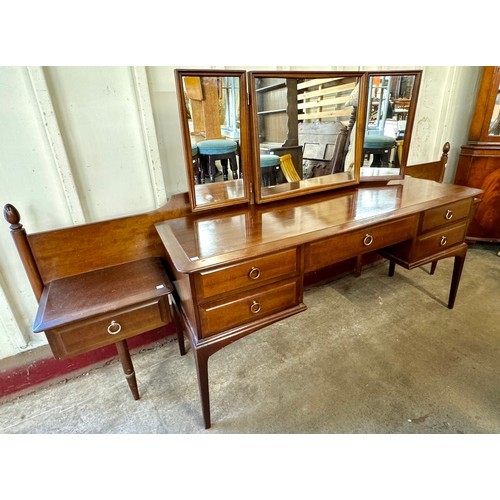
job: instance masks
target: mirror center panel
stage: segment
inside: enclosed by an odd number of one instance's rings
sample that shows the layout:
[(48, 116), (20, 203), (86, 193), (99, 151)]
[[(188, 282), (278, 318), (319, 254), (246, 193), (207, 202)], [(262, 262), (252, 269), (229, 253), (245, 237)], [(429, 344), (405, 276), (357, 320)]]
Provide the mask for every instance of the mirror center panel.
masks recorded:
[(264, 202), (358, 183), (361, 153), (357, 146), (356, 138), (362, 136), (365, 108), (359, 108), (359, 96), (363, 94), (364, 79), (362, 73), (313, 72), (309, 73), (291, 72), (251, 72), (250, 76), (251, 108), (253, 138), (254, 178), (256, 186), (256, 202)]

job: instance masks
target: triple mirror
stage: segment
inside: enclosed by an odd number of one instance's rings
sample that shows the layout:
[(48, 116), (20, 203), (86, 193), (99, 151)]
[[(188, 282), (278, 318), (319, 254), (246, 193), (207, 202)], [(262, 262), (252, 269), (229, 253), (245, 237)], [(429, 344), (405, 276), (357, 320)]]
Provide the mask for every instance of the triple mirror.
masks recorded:
[(402, 72), (304, 72), (260, 71), (256, 72), (209, 70), (176, 70), (176, 80), (192, 208), (196, 211), (255, 201), (261, 203), (371, 181), (384, 181), (403, 178), (420, 79), (420, 71)]

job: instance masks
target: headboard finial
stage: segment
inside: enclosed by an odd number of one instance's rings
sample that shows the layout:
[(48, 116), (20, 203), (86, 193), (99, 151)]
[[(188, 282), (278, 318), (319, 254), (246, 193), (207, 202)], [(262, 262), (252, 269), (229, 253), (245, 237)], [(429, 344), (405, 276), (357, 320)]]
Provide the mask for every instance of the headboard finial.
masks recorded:
[(6, 204), (4, 207), (4, 217), (7, 222), (11, 224), (10, 227), (11, 231), (19, 230), (23, 227), (20, 223), (20, 215), (18, 211), (14, 206), (10, 204)]

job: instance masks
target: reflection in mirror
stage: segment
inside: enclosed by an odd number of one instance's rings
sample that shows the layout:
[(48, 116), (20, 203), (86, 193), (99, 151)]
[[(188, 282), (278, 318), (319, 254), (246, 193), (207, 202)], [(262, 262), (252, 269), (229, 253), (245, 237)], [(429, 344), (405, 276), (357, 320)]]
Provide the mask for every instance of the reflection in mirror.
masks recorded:
[(261, 198), (294, 195), (310, 191), (328, 189), (332, 187), (357, 183), (359, 176), (355, 154), (355, 125), (357, 121), (358, 97), (361, 78), (359, 73), (342, 74), (328, 73), (303, 75), (271, 73), (252, 73), (251, 79), (254, 107), (253, 115), (255, 135), (258, 139), (258, 145), (254, 144), (255, 155), (260, 161), (255, 174), (260, 184), (256, 189)]
[(199, 209), (232, 204), (246, 200), (246, 185), (243, 179), (246, 166), (244, 159), (246, 120), (246, 114), (241, 105), (241, 100), (246, 98), (243, 73), (201, 71), (193, 72), (178, 70), (178, 93), (184, 133), (183, 135), (193, 209)]
[(488, 135), (500, 136), (500, 84), (498, 89), (494, 107)]
[(408, 151), (409, 140), (411, 136), (411, 126), (418, 89), (416, 74), (397, 74), (386, 73), (382, 74), (373, 74), (369, 77), (366, 127), (363, 145), (363, 161), (361, 169), (361, 179), (368, 177), (389, 179), (392, 178), (402, 178)]

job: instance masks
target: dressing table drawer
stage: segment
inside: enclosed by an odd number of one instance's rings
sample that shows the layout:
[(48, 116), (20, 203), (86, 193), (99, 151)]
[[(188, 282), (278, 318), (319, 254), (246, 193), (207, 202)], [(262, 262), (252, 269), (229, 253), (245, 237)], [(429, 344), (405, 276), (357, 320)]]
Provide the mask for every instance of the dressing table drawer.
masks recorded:
[(297, 251), (295, 248), (283, 251), (247, 261), (231, 266), (200, 272), (195, 277), (197, 293), (200, 300), (250, 287), (259, 286), (269, 280), (296, 275), (298, 272)]
[(313, 271), (321, 268), (333, 263), (348, 259), (354, 256), (369, 252), (412, 238), (416, 234), (416, 216), (411, 216), (395, 221), (376, 225), (340, 235), (320, 241), (312, 243), (306, 246), (305, 259), (305, 272)]
[(165, 296), (146, 303), (112, 313), (74, 322), (67, 325), (47, 330), (46, 334), (55, 356), (59, 359), (78, 354), (114, 343), (129, 337), (166, 325), (170, 320), (168, 300)]
[(471, 206), (473, 200), (469, 198), (469, 199), (462, 200), (428, 210), (422, 215), (422, 222), (420, 230), (421, 233), (428, 231), (443, 225), (449, 224), (468, 217), (470, 212)]
[(464, 239), (467, 226), (467, 222), (463, 221), (453, 225), (449, 225), (431, 232), (429, 232), (424, 235), (419, 236), (416, 240), (413, 255), (413, 260), (417, 261), (426, 257), (428, 257), (438, 253), (456, 244), (461, 243)]
[(262, 287), (250, 292), (236, 294), (224, 300), (217, 300), (199, 306), (199, 312), (203, 338), (242, 325), (247, 325), (266, 316), (288, 309), (300, 303), (300, 288), (299, 279), (297, 278)]

